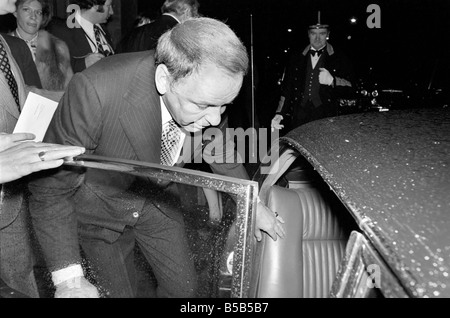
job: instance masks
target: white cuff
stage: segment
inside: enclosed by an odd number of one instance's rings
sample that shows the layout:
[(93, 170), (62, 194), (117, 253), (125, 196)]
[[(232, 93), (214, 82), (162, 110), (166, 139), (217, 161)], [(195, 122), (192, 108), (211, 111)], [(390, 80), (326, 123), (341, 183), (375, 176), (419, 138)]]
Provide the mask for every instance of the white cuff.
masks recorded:
[(52, 277), (52, 280), (55, 286), (58, 285), (63, 282), (71, 279), (77, 277), (82, 277), (84, 276), (83, 271), (81, 265), (77, 264), (72, 264), (74, 265), (69, 265), (69, 266), (60, 270), (55, 271), (51, 273)]

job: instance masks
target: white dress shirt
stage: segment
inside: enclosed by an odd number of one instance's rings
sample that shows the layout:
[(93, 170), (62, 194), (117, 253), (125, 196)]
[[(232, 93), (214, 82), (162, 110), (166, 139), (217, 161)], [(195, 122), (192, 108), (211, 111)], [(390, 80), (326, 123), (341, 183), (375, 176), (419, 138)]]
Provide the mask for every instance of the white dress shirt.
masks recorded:
[[(314, 56), (310, 54), (312, 64), (312, 68), (314, 69), (318, 61), (322, 55), (315, 54)], [(312, 50), (319, 51), (324, 48), (325, 48), (325, 46), (323, 47), (318, 50), (315, 50), (312, 46), (310, 49)], [(309, 55), (309, 52), (308, 53)]]

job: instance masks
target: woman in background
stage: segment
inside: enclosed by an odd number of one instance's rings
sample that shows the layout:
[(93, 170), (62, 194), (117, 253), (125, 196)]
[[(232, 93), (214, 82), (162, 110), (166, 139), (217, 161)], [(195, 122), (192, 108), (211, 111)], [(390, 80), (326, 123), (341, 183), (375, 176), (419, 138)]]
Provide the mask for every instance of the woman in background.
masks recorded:
[(47, 0), (19, 0), (16, 2), (17, 10), (14, 14), (17, 21), (17, 28), (9, 34), (24, 40), (28, 45), (36, 65), (42, 85), (42, 89), (57, 91), (64, 91), (73, 75), (73, 73), (70, 63), (70, 57), (69, 50), (65, 42), (57, 38), (43, 29), (51, 19), (52, 15), (50, 2)]

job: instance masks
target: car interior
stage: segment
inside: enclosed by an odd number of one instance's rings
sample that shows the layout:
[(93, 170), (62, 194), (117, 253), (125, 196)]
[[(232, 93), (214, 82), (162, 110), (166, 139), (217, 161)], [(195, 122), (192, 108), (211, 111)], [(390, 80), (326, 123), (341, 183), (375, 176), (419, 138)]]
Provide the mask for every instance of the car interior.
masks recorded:
[[(287, 235), (284, 239), (272, 240), (266, 237), (261, 244), (257, 244), (253, 267), (253, 275), (250, 290), (251, 297), (264, 298), (321, 298), (330, 297), (333, 284), (339, 285), (343, 283), (337, 279), (339, 271), (345, 272), (349, 263), (344, 261), (347, 246), (352, 232), (360, 231), (356, 222), (349, 212), (319, 174), (306, 159), (293, 149), (288, 149), (280, 155), (279, 162), (274, 165), (278, 170), (260, 178), (260, 196), (265, 202), (269, 208), (283, 218)], [(364, 297), (382, 297), (381, 293), (376, 289), (366, 290)]]

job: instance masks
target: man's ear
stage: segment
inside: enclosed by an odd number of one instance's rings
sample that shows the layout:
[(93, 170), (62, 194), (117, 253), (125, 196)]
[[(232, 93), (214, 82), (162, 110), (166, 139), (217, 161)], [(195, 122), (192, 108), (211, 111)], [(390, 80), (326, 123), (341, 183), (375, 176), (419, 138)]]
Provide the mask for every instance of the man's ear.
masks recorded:
[(155, 74), (155, 79), (156, 87), (160, 95), (164, 95), (167, 91), (168, 85), (170, 85), (170, 76), (169, 72), (167, 68), (164, 64), (159, 64), (156, 69)]

